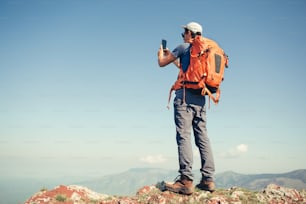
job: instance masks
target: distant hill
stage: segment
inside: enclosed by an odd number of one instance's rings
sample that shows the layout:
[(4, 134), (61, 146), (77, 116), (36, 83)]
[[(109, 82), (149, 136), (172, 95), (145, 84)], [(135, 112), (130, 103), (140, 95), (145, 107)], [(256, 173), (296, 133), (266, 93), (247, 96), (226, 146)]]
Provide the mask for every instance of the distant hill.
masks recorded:
[[(101, 178), (77, 183), (78, 184), (86, 186), (98, 192), (101, 192), (112, 195), (134, 195), (137, 190), (142, 187), (148, 185), (153, 185), (162, 181), (173, 181), (178, 174), (178, 172), (173, 170), (142, 168), (138, 168), (134, 169), (131, 169), (123, 173), (105, 176)], [(252, 190), (262, 190), (269, 184), (273, 183), (279, 185), (290, 188), (294, 188), (299, 190), (306, 189), (306, 169), (301, 170), (296, 170), (291, 172), (279, 174), (241, 174), (230, 171), (222, 173), (216, 175), (216, 181), (217, 188), (229, 188), (235, 186)], [(200, 181), (200, 176), (198, 171), (194, 172), (195, 178), (195, 184)]]
[(172, 181), (177, 175), (177, 171), (165, 170), (166, 169), (143, 168), (134, 168), (122, 173), (104, 176), (100, 178), (77, 183), (78, 184), (85, 186), (98, 192), (101, 192), (112, 195), (134, 195), (137, 190), (142, 187), (148, 185), (153, 185), (160, 181), (165, 180)]
[(291, 172), (279, 174), (249, 174), (251, 175), (244, 174), (240, 174), (230, 171), (222, 173), (216, 175), (216, 183), (218, 187), (223, 188), (228, 188), (234, 186), (238, 186), (246, 188), (253, 190), (260, 190), (269, 184), (272, 183), (283, 186), (289, 188), (294, 188), (299, 190), (306, 189), (306, 169), (301, 170), (296, 170)]

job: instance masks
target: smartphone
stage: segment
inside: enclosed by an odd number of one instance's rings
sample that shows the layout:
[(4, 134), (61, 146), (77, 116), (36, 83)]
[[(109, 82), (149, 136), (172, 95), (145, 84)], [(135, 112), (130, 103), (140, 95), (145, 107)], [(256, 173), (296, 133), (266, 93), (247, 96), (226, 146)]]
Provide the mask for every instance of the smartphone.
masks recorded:
[(167, 45), (167, 41), (164, 39), (162, 39), (162, 48), (165, 49), (166, 49)]

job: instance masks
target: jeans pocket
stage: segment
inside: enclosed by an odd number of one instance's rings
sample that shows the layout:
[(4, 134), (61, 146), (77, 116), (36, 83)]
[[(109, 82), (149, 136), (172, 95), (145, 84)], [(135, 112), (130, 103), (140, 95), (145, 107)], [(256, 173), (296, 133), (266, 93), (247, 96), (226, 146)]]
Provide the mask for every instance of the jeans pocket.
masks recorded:
[(174, 108), (178, 110), (181, 110), (185, 108), (186, 110), (186, 104), (183, 104), (183, 100), (179, 98), (175, 98), (173, 102)]

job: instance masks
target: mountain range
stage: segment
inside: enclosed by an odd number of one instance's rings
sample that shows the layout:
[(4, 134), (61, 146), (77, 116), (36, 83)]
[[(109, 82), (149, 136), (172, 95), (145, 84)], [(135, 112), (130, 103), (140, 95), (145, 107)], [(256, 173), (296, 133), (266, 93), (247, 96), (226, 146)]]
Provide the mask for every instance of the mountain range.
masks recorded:
[[(76, 184), (85, 186), (98, 192), (105, 193), (111, 195), (134, 195), (138, 189), (146, 185), (153, 185), (159, 182), (166, 181), (173, 181), (179, 172), (172, 170), (145, 168), (135, 168), (119, 174), (105, 176), (98, 179), (84, 181)], [(236, 186), (249, 189), (250, 190), (261, 190), (271, 183), (283, 186), (289, 188), (294, 188), (298, 190), (306, 189), (306, 169), (300, 169), (302, 170), (297, 170), (286, 173), (274, 174), (241, 174), (230, 171), (217, 174), (215, 180), (217, 188), (229, 188)], [(199, 182), (200, 180), (199, 172), (194, 172), (195, 178), (195, 183)]]

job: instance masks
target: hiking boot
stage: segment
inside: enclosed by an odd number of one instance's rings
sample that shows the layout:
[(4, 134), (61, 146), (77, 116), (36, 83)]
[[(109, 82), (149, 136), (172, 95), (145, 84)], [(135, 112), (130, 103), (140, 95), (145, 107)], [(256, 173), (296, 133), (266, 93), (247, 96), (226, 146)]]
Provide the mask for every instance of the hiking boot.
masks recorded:
[(202, 190), (211, 192), (211, 193), (215, 191), (215, 185), (213, 181), (208, 181), (202, 178), (201, 182), (200, 183), (196, 185), (196, 187)]
[(179, 179), (174, 182), (176, 183), (172, 184), (166, 183), (165, 186), (165, 190), (166, 190), (177, 193), (186, 195), (190, 195), (192, 194), (194, 190), (193, 181), (186, 176), (182, 175), (181, 175)]

